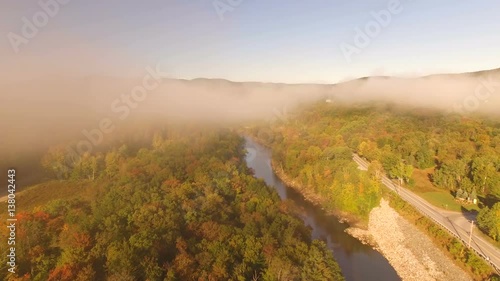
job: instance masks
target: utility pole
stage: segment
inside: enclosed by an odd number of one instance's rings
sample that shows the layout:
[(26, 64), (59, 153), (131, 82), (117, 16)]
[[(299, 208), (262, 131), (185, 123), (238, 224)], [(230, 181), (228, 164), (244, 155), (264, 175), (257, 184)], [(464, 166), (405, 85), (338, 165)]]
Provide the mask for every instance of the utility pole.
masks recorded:
[(475, 221), (471, 220), (471, 226), (469, 238), (468, 246), (470, 249), (471, 245), (471, 241), (473, 228), (474, 222)]

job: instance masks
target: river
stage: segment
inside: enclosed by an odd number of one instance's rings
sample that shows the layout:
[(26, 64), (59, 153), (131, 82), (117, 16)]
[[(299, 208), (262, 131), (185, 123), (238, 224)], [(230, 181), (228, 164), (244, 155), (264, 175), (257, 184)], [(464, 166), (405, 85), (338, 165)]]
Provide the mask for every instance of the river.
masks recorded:
[(340, 223), (335, 217), (326, 215), (324, 211), (305, 200), (301, 195), (285, 185), (280, 179), (276, 177), (271, 167), (271, 151), (255, 142), (249, 138), (245, 138), (247, 142), (245, 146), (248, 152), (246, 159), (247, 165), (255, 171), (255, 176), (264, 180), (267, 184), (275, 189), (282, 200), (291, 200), (303, 209), (303, 214), (302, 218), (305, 224), (312, 229), (312, 238), (324, 240), (333, 252), (333, 256), (338, 263), (347, 281), (359, 281), (363, 280), (378, 281), (382, 281), (401, 280), (387, 260), (380, 253), (344, 232), (348, 225), (344, 223)]

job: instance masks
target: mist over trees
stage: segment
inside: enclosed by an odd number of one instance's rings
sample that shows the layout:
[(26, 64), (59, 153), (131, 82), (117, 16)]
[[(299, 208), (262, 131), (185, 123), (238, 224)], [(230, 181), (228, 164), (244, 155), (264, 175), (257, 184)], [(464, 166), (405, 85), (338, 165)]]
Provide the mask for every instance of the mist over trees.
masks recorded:
[[(361, 102), (381, 102), (404, 106), (436, 109), (445, 112), (454, 112), (462, 115), (481, 114), (498, 117), (500, 71), (499, 69), (472, 73), (438, 75), (416, 78), (378, 77), (365, 78), (334, 84), (292, 84), (245, 82), (233, 82), (221, 79), (203, 79), (183, 80), (160, 76), (158, 85), (147, 92), (145, 96), (138, 99), (133, 96), (131, 91), (142, 84), (142, 76), (133, 78), (91, 75), (85, 76), (68, 76), (63, 74), (32, 77), (28, 75), (11, 79), (0, 79), (1, 96), (0, 110), (5, 117), (0, 120), (0, 129), (8, 137), (0, 139), (0, 153), (5, 156), (0, 160), (0, 167), (18, 166), (33, 171), (27, 184), (35, 183), (41, 173), (33, 163), (38, 164), (43, 154), (54, 144), (88, 139), (87, 133), (100, 127), (100, 122), (105, 119), (110, 121), (113, 131), (104, 135), (102, 143), (98, 144), (97, 148), (125, 134), (130, 134), (141, 124), (165, 121), (198, 122), (209, 122), (220, 125), (234, 125), (253, 120), (272, 119), (301, 105), (321, 100), (329, 99), (338, 104), (352, 105)], [(424, 151), (415, 155), (421, 167), (428, 166), (430, 160)], [(167, 69), (159, 68), (159, 72), (168, 73)], [(39, 70), (39, 65), (31, 68)]]
[[(274, 122), (269, 127), (255, 126), (251, 132), (273, 148), (273, 158), (284, 171), (303, 186), (306, 193), (311, 192), (319, 196), (323, 205), (332, 210), (344, 211), (364, 218), (380, 199), (378, 178), (383, 173), (405, 185), (412, 187), (416, 184), (413, 174), (416, 169), (427, 171), (434, 186), (455, 195), (459, 192), (467, 195), (467, 199), (478, 196), (485, 202), (500, 200), (500, 123), (485, 117), (469, 117), (415, 108), (402, 108), (384, 104), (334, 105), (330, 103), (320, 102), (310, 106), (305, 106), (285, 122)], [(498, 239), (497, 229), (500, 221), (493, 210), (482, 209), (479, 222), (481, 228), (494, 239)], [(359, 171), (352, 159), (353, 151), (372, 162), (367, 173)]]
[[(298, 212), (292, 202), (282, 202), (276, 192), (254, 177), (244, 160), (243, 138), (227, 130), (212, 131), (208, 129), (192, 130), (187, 133), (171, 129), (155, 131), (149, 145), (133, 150), (133, 144), (110, 147), (108, 151), (86, 155), (65, 175), (67, 188), (76, 188), (77, 184), (86, 183), (96, 194), (89, 199), (53, 200), (17, 214), (18, 224), (17, 240), (24, 241), (17, 246), (18, 265), (15, 280), (186, 280), (190, 279), (211, 280), (326, 280), (343, 280), (339, 267), (323, 242), (311, 239), (311, 232), (297, 216)], [(42, 163), (50, 169), (57, 166), (61, 158), (60, 148), (56, 147), (48, 152)], [(50, 181), (42, 192), (50, 192)], [(3, 264), (2, 274), (8, 271)], [(2, 237), (7, 234), (3, 228)]]
[[(283, 202), (260, 181), (255, 179), (244, 164), (240, 137), (230, 133), (210, 132), (211, 127), (243, 127), (257, 120), (279, 119), (267, 131), (267, 138), (262, 138), (258, 126), (250, 133), (272, 147), (275, 164), (329, 211), (346, 214), (365, 222), (371, 209), (378, 205), (381, 196), (380, 177), (383, 173), (409, 187), (415, 185), (414, 173), (418, 170), (428, 170), (433, 186), (457, 195), (459, 193), (495, 201), (500, 197), (500, 127), (497, 120), (500, 101), (492, 92), (499, 86), (500, 70), (478, 73), (434, 76), (408, 79), (384, 77), (365, 78), (332, 85), (303, 84), (299, 85), (248, 82), (240, 83), (219, 79), (178, 80), (166, 78), (142, 100), (133, 97), (131, 91), (141, 83), (141, 79), (101, 77), (42, 79), (31, 81), (0, 83), (3, 90), (0, 110), (7, 118), (0, 119), (0, 130), (9, 137), (0, 139), (0, 168), (15, 167), (30, 174), (19, 178), (22, 186), (47, 181), (59, 179), (70, 188), (84, 184), (95, 188), (95, 197), (85, 200), (56, 200), (19, 214), (19, 240), (31, 242), (19, 246), (19, 278), (45, 280), (83, 280), (89, 276), (99, 279), (134, 280), (146, 277), (152, 280), (184, 280), (188, 278), (249, 280), (257, 276), (267, 280), (302, 278), (308, 280), (341, 279), (340, 270), (323, 243), (310, 240), (310, 232), (296, 217), (292, 207)], [(478, 226), (494, 239), (499, 240), (498, 203), (481, 210), (478, 216)], [(352, 160), (353, 151), (372, 162), (368, 172), (360, 171)], [(156, 131), (153, 125), (175, 123), (183, 130)], [(286, 113), (302, 105), (306, 109), (295, 117)], [(91, 150), (79, 151), (78, 144), (89, 142)], [(104, 119), (113, 131), (106, 133), (101, 130)], [(204, 126), (210, 130), (196, 130), (192, 124)], [(475, 100), (474, 107), (465, 101)], [(358, 106), (361, 101), (371, 106)], [(483, 95), (475, 95), (478, 88)]]

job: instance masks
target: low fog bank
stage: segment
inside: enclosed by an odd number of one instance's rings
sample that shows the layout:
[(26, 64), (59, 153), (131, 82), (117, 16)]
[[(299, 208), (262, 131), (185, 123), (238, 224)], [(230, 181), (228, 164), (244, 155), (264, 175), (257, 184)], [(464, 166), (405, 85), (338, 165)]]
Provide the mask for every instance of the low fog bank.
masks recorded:
[(476, 114), (487, 115), (495, 118), (500, 117), (500, 69), (460, 74), (444, 74), (415, 78), (373, 77), (358, 79), (336, 85), (332, 96), (339, 102), (347, 103), (368, 102), (372, 101), (383, 102), (440, 110), (449, 113), (454, 113), (466, 115)]
[[(376, 77), (359, 79), (334, 85), (251, 83), (238, 83), (220, 79), (196, 79), (192, 80), (158, 79), (128, 79), (99, 76), (80, 78), (54, 77), (23, 82), (0, 83), (2, 90), (0, 98), (0, 129), (4, 137), (0, 139), (0, 153), (7, 156), (20, 152), (27, 153), (45, 149), (51, 144), (73, 140), (85, 139), (85, 132), (113, 128), (113, 132), (103, 135), (107, 140), (128, 130), (133, 132), (143, 120), (164, 120), (184, 122), (202, 122), (224, 126), (252, 120), (280, 118), (296, 106), (319, 100), (331, 99), (333, 103), (353, 103), (374, 101), (436, 109), (463, 114), (483, 113), (496, 117), (500, 114), (500, 69), (474, 73), (450, 75), (436, 75), (418, 78), (404, 78)], [(11, 159), (3, 157), (1, 162)], [(2, 167), (9, 164), (0, 163)]]
[(236, 83), (223, 80), (196, 79), (190, 80), (160, 79), (157, 84), (154, 78), (145, 85), (142, 79), (128, 79), (98, 76), (79, 79), (54, 79), (0, 84), (2, 91), (0, 106), (0, 111), (4, 118), (0, 122), (0, 129), (9, 137), (0, 139), (0, 150), (28, 150), (40, 145), (44, 146), (57, 141), (65, 141), (84, 136), (81, 131), (99, 129), (100, 123), (107, 119), (117, 131), (141, 120), (166, 120), (184, 122), (204, 122), (224, 126), (246, 121), (265, 118), (275, 118), (299, 104), (318, 99), (332, 86), (314, 85), (300, 85), (245, 83)]

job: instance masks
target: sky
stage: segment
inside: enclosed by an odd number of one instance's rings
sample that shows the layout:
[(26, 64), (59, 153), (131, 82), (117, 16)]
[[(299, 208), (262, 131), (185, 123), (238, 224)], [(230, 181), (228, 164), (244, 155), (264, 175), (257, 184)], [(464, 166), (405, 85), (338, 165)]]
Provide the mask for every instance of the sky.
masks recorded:
[[(500, 68), (500, 1), (444, 0), (440, 1), (416, 0), (329, 1), (319, 0), (300, 1), (228, 0), (158, 0), (144, 1), (118, 0), (51, 0), (29, 1), (3, 0), (0, 4), (0, 58), (2, 71), (12, 77), (46, 75), (97, 75), (128, 76), (141, 74), (147, 66), (158, 65), (173, 78), (221, 78), (236, 81), (251, 81), (297, 83), (332, 83), (358, 77), (377, 75), (396, 75), (400, 76), (471, 71)], [(27, 22), (35, 26), (36, 32), (25, 33)], [(356, 41), (356, 37), (368, 39)], [(47, 15), (45, 23), (43, 12)]]

